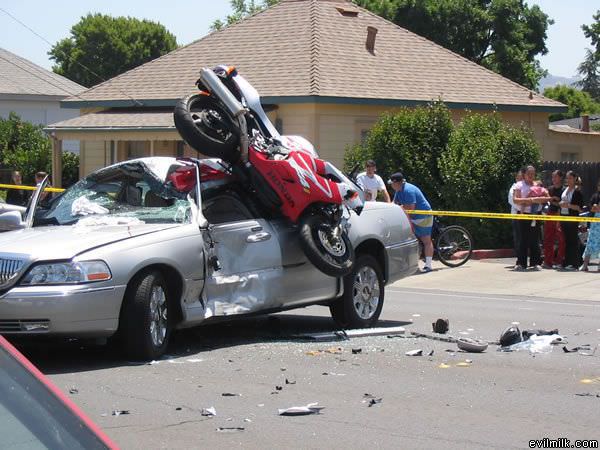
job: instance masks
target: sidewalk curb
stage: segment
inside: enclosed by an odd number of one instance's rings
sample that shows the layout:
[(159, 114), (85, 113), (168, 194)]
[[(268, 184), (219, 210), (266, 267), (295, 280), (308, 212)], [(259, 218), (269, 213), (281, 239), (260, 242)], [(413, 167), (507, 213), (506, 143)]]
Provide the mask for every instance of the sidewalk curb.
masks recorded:
[[(475, 260), (490, 259), (507, 258), (514, 257), (514, 249), (480, 249), (478, 250), (473, 250), (471, 257), (471, 259)], [(465, 252), (457, 252), (454, 256), (457, 259), (461, 259)]]

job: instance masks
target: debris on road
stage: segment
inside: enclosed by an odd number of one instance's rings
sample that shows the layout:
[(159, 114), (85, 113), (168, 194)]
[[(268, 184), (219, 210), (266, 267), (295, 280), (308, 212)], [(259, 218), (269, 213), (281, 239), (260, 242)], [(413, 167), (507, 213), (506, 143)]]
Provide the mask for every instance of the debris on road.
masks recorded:
[(466, 361), (456, 363), (455, 366), (458, 367), (470, 367), (472, 364), (472, 360), (464, 360)]
[(128, 410), (113, 410), (112, 413), (113, 416), (128, 415), (130, 414), (130, 411)]
[(412, 331), (410, 332), (412, 336), (412, 337), (419, 338), (425, 338), (429, 339), (434, 340), (451, 343), (455, 343), (457, 339), (451, 336), (446, 337), (433, 335), (428, 334), (419, 332)]
[(285, 380), (285, 384), (288, 385), (292, 385), (296, 384), (296, 381), (291, 381), (286, 378)]
[(422, 356), (423, 354), (423, 350), (421, 349), (414, 349), (416, 350), (412, 350), (405, 353), (406, 356)]
[(232, 393), (226, 392), (221, 394), (222, 397), (232, 397), (241, 396), (241, 394), (236, 393)]
[(295, 416), (315, 414), (320, 414), (320, 411), (325, 407), (319, 407), (317, 402), (313, 403), (310, 403), (304, 406), (296, 406), (288, 408), (282, 409), (278, 409), (278, 414), (282, 416)]
[(450, 368), (451, 366), (445, 363), (441, 363), (438, 367), (444, 369)]
[(434, 352), (433, 348), (432, 350), (426, 355), (430, 357), (433, 356)]
[(527, 340), (530, 337), (534, 335), (540, 336), (551, 335), (558, 335), (559, 333), (558, 329), (548, 330), (534, 329), (536, 330), (523, 330), (522, 333), (523, 340)]
[(69, 394), (77, 394), (79, 392), (77, 388), (73, 387), (70, 389), (69, 390)]
[(281, 386), (277, 386), (279, 385), (275, 386), (276, 391), (282, 391), (283, 387)]
[(552, 345), (564, 342), (566, 341), (562, 336), (555, 334), (551, 335), (546, 335), (540, 336), (534, 335), (530, 336), (527, 340), (510, 345), (501, 349), (503, 351), (528, 351), (532, 354), (541, 353), (550, 353), (553, 349)]
[(522, 337), (521, 332), (513, 321), (513, 325), (505, 329), (501, 334), (499, 340), (501, 347), (508, 347), (517, 343), (522, 342), (523, 338)]
[(373, 406), (381, 403), (383, 399), (384, 398), (378, 398), (368, 393), (364, 393), (362, 403), (366, 403), (368, 407), (372, 407)]
[(600, 394), (584, 393), (577, 393), (574, 395), (578, 396), (587, 397), (593, 397), (600, 398)]
[(358, 354), (362, 353), (362, 348), (352, 348), (351, 350), (352, 354)]
[(210, 407), (208, 408), (203, 408), (201, 412), (201, 415), (205, 417), (208, 417), (217, 416), (217, 413), (215, 407)]
[(444, 319), (440, 318), (435, 321), (437, 322), (432, 323), (433, 332), (435, 333), (444, 334), (448, 332), (449, 330), (449, 319)]
[(473, 353), (477, 353), (484, 352), (488, 347), (488, 343), (482, 340), (475, 339), (469, 338), (459, 338), (456, 342), (458, 348), (463, 351)]
[(245, 428), (243, 427), (219, 427), (215, 430), (218, 432), (238, 432), (245, 431)]
[(315, 350), (311, 350), (306, 352), (306, 355), (311, 356), (317, 356), (325, 353), (332, 354), (341, 354), (343, 350), (341, 347), (333, 347), (328, 349), (322, 350), (321, 349)]

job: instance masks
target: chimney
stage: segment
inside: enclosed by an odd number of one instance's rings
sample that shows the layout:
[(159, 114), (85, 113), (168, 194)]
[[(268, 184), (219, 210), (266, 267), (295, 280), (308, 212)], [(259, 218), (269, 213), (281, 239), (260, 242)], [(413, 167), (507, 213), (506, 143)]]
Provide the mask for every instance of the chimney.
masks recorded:
[(375, 43), (376, 37), (378, 30), (374, 27), (368, 26), (367, 28), (367, 32), (366, 49), (373, 55), (375, 55)]
[(585, 132), (590, 132), (590, 122), (589, 115), (587, 114), (585, 114), (581, 116), (582, 120), (582, 126), (581, 130)]

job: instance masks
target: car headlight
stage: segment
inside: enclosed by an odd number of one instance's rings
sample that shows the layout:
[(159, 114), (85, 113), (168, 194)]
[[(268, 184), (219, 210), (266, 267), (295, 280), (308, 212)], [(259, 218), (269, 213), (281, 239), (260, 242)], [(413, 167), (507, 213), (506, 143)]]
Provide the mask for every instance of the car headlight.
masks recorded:
[(30, 269), (20, 283), (22, 285), (49, 285), (72, 284), (86, 283), (104, 281), (111, 279), (111, 273), (106, 263), (102, 261), (85, 261), (83, 262), (73, 262), (55, 263), (39, 264)]

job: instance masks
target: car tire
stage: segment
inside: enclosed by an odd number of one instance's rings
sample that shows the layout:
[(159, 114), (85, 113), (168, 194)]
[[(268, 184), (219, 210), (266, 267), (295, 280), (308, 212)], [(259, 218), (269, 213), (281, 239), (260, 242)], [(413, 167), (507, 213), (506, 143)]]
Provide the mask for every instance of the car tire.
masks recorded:
[(167, 348), (172, 329), (172, 316), (170, 309), (170, 297), (167, 284), (160, 271), (152, 270), (136, 276), (130, 283), (125, 294), (124, 305), (120, 318), (119, 333), (123, 346), (129, 358), (136, 360), (151, 360), (156, 359), (163, 355)]
[(384, 280), (381, 268), (376, 259), (370, 255), (359, 255), (350, 274), (344, 277), (344, 294), (330, 305), (330, 312), (335, 322), (342, 328), (366, 328), (374, 326), (379, 319), (384, 301)]

